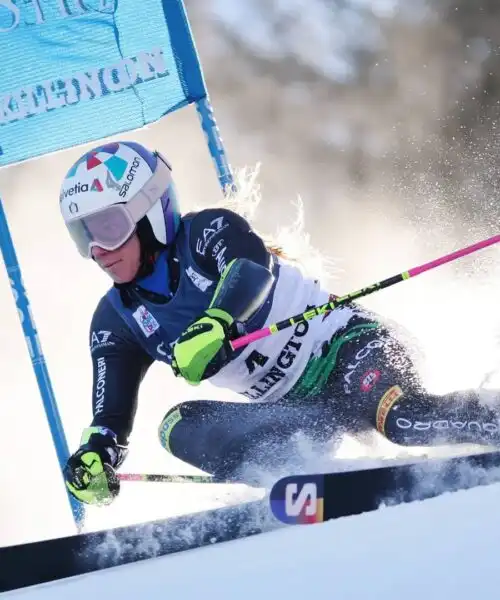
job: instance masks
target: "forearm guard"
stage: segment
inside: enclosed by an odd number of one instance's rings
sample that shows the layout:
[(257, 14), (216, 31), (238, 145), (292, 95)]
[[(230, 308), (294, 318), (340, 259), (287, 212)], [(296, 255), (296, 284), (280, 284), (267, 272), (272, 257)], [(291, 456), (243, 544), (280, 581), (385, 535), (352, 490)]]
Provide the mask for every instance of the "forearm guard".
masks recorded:
[(219, 308), (230, 314), (235, 321), (244, 322), (250, 318), (262, 305), (266, 301), (274, 281), (274, 277), (270, 269), (244, 258), (238, 258), (231, 261), (223, 271), (209, 308)]

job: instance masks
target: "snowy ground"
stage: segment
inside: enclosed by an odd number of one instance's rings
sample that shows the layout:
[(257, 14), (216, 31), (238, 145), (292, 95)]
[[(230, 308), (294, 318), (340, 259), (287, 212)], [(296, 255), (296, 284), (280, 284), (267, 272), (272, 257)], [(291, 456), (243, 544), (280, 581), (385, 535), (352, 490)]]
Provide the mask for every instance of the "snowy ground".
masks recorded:
[(300, 526), (245, 539), (113, 569), (38, 587), (5, 594), (5, 598), (33, 600), (86, 599), (105, 595), (107, 600), (175, 597), (187, 600), (205, 598), (252, 600), (281, 597), (289, 599), (331, 597), (340, 600), (448, 600), (465, 600), (497, 597), (498, 540), (500, 529), (500, 485), (452, 494), (423, 502), (391, 508), (314, 526)]

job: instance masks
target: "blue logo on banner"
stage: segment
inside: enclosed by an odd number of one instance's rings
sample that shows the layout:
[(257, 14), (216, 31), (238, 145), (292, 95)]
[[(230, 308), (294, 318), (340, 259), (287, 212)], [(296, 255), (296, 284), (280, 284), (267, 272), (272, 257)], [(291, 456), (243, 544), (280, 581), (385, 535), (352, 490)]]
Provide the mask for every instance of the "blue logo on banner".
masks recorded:
[[(138, 5), (137, 0), (33, 0), (21, 3), (10, 0), (3, 0), (0, 6), (0, 38), (2, 57), (0, 68), (0, 167), (123, 132), (140, 128), (185, 105), (206, 97), (206, 92), (196, 52), (181, 0), (149, 0)], [(122, 168), (118, 161), (111, 158), (108, 166), (118, 180)]]

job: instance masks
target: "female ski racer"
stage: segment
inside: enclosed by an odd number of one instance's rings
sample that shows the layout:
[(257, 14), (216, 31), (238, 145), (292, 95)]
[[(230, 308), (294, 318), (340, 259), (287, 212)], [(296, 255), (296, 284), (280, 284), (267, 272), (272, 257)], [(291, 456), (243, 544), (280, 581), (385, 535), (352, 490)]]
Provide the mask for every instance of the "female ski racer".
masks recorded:
[[(159, 439), (166, 452), (217, 477), (246, 481), (251, 466), (274, 469), (287, 464), (294, 452), (294, 434), (301, 434), (321, 445), (346, 432), (360, 432), (374, 427), (394, 443), (411, 446), (444, 443), (474, 443), (498, 445), (500, 438), (497, 411), (480, 401), (479, 393), (472, 390), (436, 396), (425, 391), (408, 349), (379, 317), (354, 302), (232, 352), (229, 340), (327, 302), (331, 296), (316, 279), (305, 276), (299, 266), (265, 243), (244, 218), (229, 209), (211, 208), (181, 216), (170, 165), (164, 157), (130, 141), (103, 145), (82, 156), (68, 171), (61, 188), (60, 207), (67, 229), (81, 256), (94, 261), (114, 282), (97, 305), (90, 328), (90, 349), (93, 363), (92, 422), (83, 432), (79, 449), (69, 458), (64, 472), (67, 488), (81, 503), (109, 504), (120, 491), (116, 472), (126, 457), (141, 382), (152, 362), (161, 360), (189, 384), (196, 385), (204, 380), (242, 395), (249, 402), (185, 401), (169, 409), (159, 426)], [(158, 393), (170, 400), (168, 388)]]

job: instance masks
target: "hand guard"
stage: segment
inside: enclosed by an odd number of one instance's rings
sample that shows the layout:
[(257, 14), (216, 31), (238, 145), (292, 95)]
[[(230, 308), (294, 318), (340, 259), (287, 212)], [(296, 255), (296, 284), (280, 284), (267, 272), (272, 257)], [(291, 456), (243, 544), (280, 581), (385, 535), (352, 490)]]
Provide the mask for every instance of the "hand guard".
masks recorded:
[(181, 376), (192, 385), (197, 385), (203, 380), (215, 374), (227, 363), (231, 356), (232, 350), (229, 342), (234, 320), (226, 311), (218, 308), (209, 308), (204, 312), (203, 316), (190, 325), (177, 341), (173, 348), (172, 368), (176, 376)]
[(120, 454), (115, 435), (112, 431), (103, 427), (91, 427), (84, 430), (82, 437), (82, 445), (68, 460), (64, 472), (64, 476), (67, 488), (76, 499), (83, 503), (95, 505), (109, 505), (120, 492), (120, 482), (116, 475), (114, 467)]

